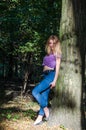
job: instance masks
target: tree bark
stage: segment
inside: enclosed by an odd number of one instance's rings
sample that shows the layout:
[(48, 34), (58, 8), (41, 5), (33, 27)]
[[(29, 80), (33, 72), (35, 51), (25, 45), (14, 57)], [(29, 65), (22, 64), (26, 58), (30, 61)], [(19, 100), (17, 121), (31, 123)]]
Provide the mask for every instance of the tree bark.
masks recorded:
[(31, 78), (29, 77), (31, 73), (31, 68), (32, 70), (31, 66), (32, 60), (32, 53), (29, 53), (25, 55), (24, 60), (25, 58), (25, 64), (24, 62), (25, 66), (25, 72), (24, 79), (23, 88), (23, 92), (21, 93), (25, 94), (26, 89), (28, 81), (28, 78)]
[(65, 88), (66, 94), (70, 95), (69, 96), (68, 99), (67, 98), (66, 96), (65, 101), (66, 99), (67, 101), (70, 98), (70, 103), (74, 103), (70, 105), (75, 105), (72, 107), (76, 108), (80, 108), (81, 104), (81, 85), (82, 81), (81, 74), (81, 58), (79, 48), (79, 44), (77, 43), (78, 39), (77, 34), (76, 36), (75, 19), (74, 14), (73, 5), (71, 0), (65, 0), (64, 2), (63, 0), (62, 16), (61, 21), (60, 32), (61, 36), (60, 36), (62, 40), (62, 49), (63, 55), (62, 64), (61, 68), (62, 66), (62, 77), (63, 77), (62, 79), (63, 85)]
[[(63, 0), (62, 3), (62, 12), (60, 28), (60, 35), (62, 46), (62, 59), (60, 73), (57, 83), (56, 92), (55, 91), (56, 96), (55, 97), (52, 101), (52, 105), (54, 110), (51, 121), (54, 117), (55, 115), (57, 122), (64, 125), (64, 126), (74, 130), (80, 130), (82, 129), (81, 118), (81, 110), (82, 88), (82, 57), (80, 49), (84, 50), (81, 47), (81, 43), (84, 45), (81, 41), (81, 33), (80, 28), (84, 25), (78, 22), (83, 14), (83, 12), (81, 6), (81, 1), (78, 1), (76, 2), (72, 0)], [(79, 10), (78, 12), (78, 7), (80, 7)], [(58, 108), (58, 110), (56, 109), (54, 108)], [(76, 17), (77, 15), (77, 19)], [(57, 114), (57, 118), (56, 116)], [(83, 3), (84, 5), (84, 2)]]

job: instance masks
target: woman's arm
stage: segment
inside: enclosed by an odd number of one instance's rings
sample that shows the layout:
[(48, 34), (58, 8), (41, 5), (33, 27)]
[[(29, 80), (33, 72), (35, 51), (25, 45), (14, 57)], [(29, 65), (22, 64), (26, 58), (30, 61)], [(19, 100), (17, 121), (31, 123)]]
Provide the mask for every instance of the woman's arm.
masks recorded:
[(60, 65), (61, 61), (61, 58), (56, 58), (56, 69), (55, 76), (53, 82), (50, 83), (51, 88), (55, 87), (56, 86), (56, 82), (58, 77)]

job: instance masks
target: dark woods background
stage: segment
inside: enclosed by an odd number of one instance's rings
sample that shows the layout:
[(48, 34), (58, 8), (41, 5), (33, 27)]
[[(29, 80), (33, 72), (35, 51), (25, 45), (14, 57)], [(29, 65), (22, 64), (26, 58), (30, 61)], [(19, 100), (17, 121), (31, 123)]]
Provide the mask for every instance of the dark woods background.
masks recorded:
[[(35, 1), (29, 0), (1, 0), (0, 3), (0, 77), (3, 78), (10, 78), (8, 79), (18, 78), (23, 79), (26, 72), (29, 71), (29, 73), (33, 73), (37, 75), (39, 75), (40, 71), (41, 71), (38, 66), (41, 66), (42, 60), (43, 55), (44, 57), (44, 46), (47, 39), (51, 34), (54, 34), (59, 35), (59, 31), (61, 14), (61, 10), (62, 4), (61, 0), (43, 0), (45, 1), (39, 0), (40, 1), (34, 0)], [(86, 19), (85, 17), (86, 13), (85, 4), (85, 0), (78, 0), (76, 1), (74, 0), (72, 1), (74, 9), (76, 28), (76, 34), (79, 36), (77, 44), (78, 47), (79, 45), (82, 58), (82, 65), (83, 71), (82, 71), (85, 78), (85, 65), (86, 39), (86, 28), (85, 24)], [(32, 79), (35, 83), (36, 78), (37, 77), (32, 76)], [(81, 15), (77, 15), (78, 10), (82, 12)]]
[(45, 1), (39, 0), (40, 1), (34, 0), (1, 0), (0, 3), (0, 51), (0, 77), (5, 79), (9, 78), (9, 80), (14, 79), (24, 79), (25, 74), (28, 75), (25, 73), (34, 74), (31, 76), (30, 74), (29, 80), (31, 80), (34, 82), (35, 82), (40, 78), (36, 75), (39, 75), (42, 61), (42, 57), (44, 56), (44, 49), (45, 41), (47, 40), (48, 36), (52, 34), (57, 34), (58, 36), (60, 23), (61, 11), (61, 1), (59, 0), (43, 0)]

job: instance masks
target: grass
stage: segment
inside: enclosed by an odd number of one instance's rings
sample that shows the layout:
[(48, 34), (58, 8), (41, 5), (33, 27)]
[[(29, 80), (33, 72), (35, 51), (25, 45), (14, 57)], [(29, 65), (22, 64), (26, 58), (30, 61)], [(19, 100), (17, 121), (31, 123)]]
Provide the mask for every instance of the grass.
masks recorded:
[[(22, 112), (18, 110), (15, 110), (14, 108), (14, 110), (10, 108), (6, 109), (1, 109), (0, 112), (0, 120), (6, 119), (11, 120), (15, 120), (15, 121), (21, 118), (22, 117), (27, 117), (31, 119), (34, 119), (36, 116), (36, 112), (35, 112), (31, 109), (24, 111), (22, 109)], [(21, 115), (22, 115), (22, 116), (21, 117)]]
[(64, 125), (61, 124), (60, 127), (61, 128), (64, 130), (66, 130), (66, 127), (65, 129)]

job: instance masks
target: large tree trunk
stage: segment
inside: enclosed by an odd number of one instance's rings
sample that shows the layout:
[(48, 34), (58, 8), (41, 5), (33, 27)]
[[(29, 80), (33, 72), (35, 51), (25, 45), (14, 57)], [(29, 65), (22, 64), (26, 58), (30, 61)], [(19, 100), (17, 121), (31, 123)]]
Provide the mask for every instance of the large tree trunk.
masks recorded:
[[(72, 1), (70, 0), (64, 0), (63, 3), (62, 13), (61, 24), (60, 32), (62, 41), (62, 50), (63, 54), (62, 67), (61, 65), (62, 69), (62, 77), (63, 77), (62, 79), (63, 85), (61, 85), (65, 87), (65, 90), (64, 90), (66, 93), (66, 97), (65, 99), (63, 95), (63, 97), (65, 100), (69, 100), (70, 97), (70, 104), (71, 104), (73, 108), (75, 108), (79, 109), (81, 105), (81, 85), (82, 81), (81, 74), (81, 58), (79, 48), (79, 44), (77, 43), (78, 39), (77, 34), (76, 36), (75, 19), (74, 14)], [(68, 99), (67, 97), (68, 94)]]
[(85, 73), (86, 67), (86, 0), (81, 0), (83, 1), (79, 0), (72, 0), (73, 4), (74, 13), (76, 26), (76, 33), (78, 37), (78, 40), (77, 40), (79, 48), (80, 48), (81, 59), (82, 63), (82, 72), (81, 70), (82, 74), (82, 84), (81, 99), (81, 122), (82, 128), (83, 130), (86, 129), (86, 80), (85, 82), (86, 77)]
[[(81, 1), (79, 4), (79, 1), (75, 2), (72, 0), (63, 0), (62, 3), (62, 13), (60, 29), (60, 34), (62, 46), (62, 58), (60, 75), (58, 81), (56, 91), (56, 95), (52, 102), (53, 107), (52, 110), (55, 110), (51, 113), (52, 115), (52, 119), (50, 120), (57, 120), (56, 122), (54, 121), (54, 125), (58, 123), (63, 124), (67, 129), (67, 127), (72, 129), (75, 130), (80, 130), (82, 129), (81, 120), (81, 103), (82, 81), (82, 73), (81, 55), (80, 48), (81, 46), (80, 42), (78, 42), (80, 39), (80, 35), (76, 33), (80, 31), (79, 28), (76, 28), (79, 24), (80, 26), (79, 22), (76, 21), (76, 18), (75, 13), (76, 13), (78, 18), (77, 20), (79, 21), (80, 16), (83, 13), (81, 8), (77, 9), (79, 7), (81, 7)], [(77, 11), (74, 10), (76, 9)], [(78, 6), (75, 6), (76, 5)], [(55, 109), (56, 108), (58, 109)]]

